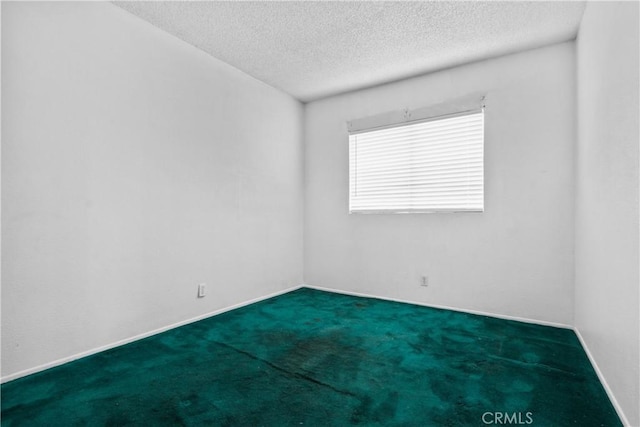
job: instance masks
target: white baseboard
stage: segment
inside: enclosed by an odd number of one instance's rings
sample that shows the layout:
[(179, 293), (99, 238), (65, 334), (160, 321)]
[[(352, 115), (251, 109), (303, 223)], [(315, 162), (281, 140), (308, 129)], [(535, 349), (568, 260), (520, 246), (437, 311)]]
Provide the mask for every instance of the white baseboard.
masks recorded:
[(599, 367), (595, 359), (591, 353), (585, 341), (580, 332), (577, 328), (574, 328), (574, 332), (575, 332), (584, 350), (587, 355), (590, 362), (606, 392), (616, 411), (620, 419), (625, 426), (632, 427), (625, 414), (615, 397)]
[(553, 327), (568, 329), (573, 329), (573, 326), (565, 324), (540, 320), (514, 316), (455, 307), (433, 304), (393, 298), (369, 294), (362, 293), (308, 285), (304, 284), (302, 287), (352, 296), (364, 297), (416, 305), (433, 308), (442, 309), (459, 312), (485, 316), (502, 319)]
[(41, 365), (4, 376), (0, 379), (0, 383), (4, 383), (51, 368), (88, 356), (120, 346), (142, 339), (182, 326), (195, 322), (261, 301), (280, 295), (296, 290), (305, 285), (300, 285), (289, 288), (266, 295), (216, 310), (193, 318), (182, 321), (163, 327), (127, 338), (118, 341), (53, 361)]
[(460, 312), (480, 315), (509, 320), (554, 327), (573, 330), (578, 338), (581, 345), (587, 355), (589, 360), (615, 409), (620, 419), (625, 426), (632, 427), (625, 415), (589, 349), (579, 330), (573, 326), (559, 323), (539, 320), (499, 314), (486, 312), (432, 304), (385, 297), (375, 295), (315, 286), (305, 284), (300, 287), (302, 287), (352, 296), (371, 298), (390, 301), (417, 305)]
[(302, 288), (306, 288), (341, 294), (417, 305), (497, 318), (574, 330), (597, 375), (616, 411), (625, 426), (631, 426), (603, 375), (578, 329), (569, 325), (520, 317), (460, 308), (385, 297), (381, 296), (302, 284), (226, 307), (189, 319), (134, 336), (50, 362), (12, 374), (0, 378), (0, 383), (4, 383), (88, 356), (123, 345), (161, 333), (166, 331), (252, 304)]

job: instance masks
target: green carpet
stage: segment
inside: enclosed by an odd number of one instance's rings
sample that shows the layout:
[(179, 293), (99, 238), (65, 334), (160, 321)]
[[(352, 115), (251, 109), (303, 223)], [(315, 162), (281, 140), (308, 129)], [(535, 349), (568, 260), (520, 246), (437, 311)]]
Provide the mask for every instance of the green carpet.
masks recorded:
[(476, 426), (506, 424), (544, 426), (619, 426), (620, 422), (573, 331), (373, 299), (353, 297), (307, 289), (301, 289), (4, 384), (2, 388), (2, 425), (49, 426), (302, 426), (378, 425), (383, 426)]

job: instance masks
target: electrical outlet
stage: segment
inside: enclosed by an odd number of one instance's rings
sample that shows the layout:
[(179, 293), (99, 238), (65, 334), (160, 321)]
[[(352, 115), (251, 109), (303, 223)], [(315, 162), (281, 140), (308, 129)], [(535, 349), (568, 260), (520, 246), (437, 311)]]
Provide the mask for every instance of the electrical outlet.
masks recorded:
[(202, 283), (198, 285), (198, 298), (203, 298), (206, 294), (206, 284), (204, 283)]
[(420, 285), (424, 287), (428, 287), (428, 276), (421, 276), (421, 278)]

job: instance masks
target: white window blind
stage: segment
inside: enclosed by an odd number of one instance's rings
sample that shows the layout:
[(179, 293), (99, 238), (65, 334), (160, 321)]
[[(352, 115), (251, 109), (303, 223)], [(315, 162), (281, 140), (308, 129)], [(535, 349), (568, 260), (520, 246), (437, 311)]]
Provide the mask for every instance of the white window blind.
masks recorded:
[(349, 213), (390, 213), (484, 211), (484, 173), (483, 168), (484, 130), (484, 110), (478, 110), (421, 121), (406, 123), (397, 126), (356, 132), (349, 135), (349, 176), (350, 184)]

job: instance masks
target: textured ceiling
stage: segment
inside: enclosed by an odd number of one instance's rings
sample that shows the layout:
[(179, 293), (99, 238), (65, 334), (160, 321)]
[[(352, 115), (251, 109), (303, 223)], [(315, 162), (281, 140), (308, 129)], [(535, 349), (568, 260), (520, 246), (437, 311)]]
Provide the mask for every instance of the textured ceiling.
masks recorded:
[(280, 89), (305, 102), (327, 96), (387, 82), (469, 62), (575, 38), (584, 8), (584, 2), (462, 2), (456, 1), (412, 2), (236, 1), (219, 1), (197, 2), (170, 1), (166, 2), (115, 2), (116, 5), (266, 83)]

